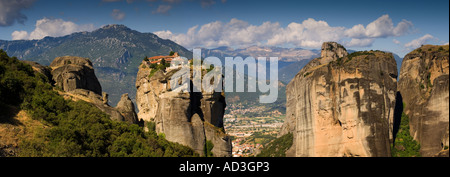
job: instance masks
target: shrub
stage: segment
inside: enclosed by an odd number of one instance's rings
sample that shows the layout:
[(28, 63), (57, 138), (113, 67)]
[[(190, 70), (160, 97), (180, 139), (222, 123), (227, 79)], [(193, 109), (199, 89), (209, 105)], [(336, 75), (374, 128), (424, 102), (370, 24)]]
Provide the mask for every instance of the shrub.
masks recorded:
[(286, 155), (286, 151), (292, 146), (293, 142), (293, 135), (292, 133), (288, 133), (276, 139), (267, 145), (257, 156), (258, 157), (285, 157)]
[(204, 152), (206, 157), (213, 157), (212, 148), (213, 150), (214, 144), (209, 140), (208, 139), (205, 143)]
[(393, 157), (420, 157), (420, 144), (416, 141), (413, 138), (410, 134), (409, 117), (404, 113), (402, 113), (400, 127), (397, 133), (395, 138), (394, 143), (391, 147), (391, 153)]
[(149, 67), (153, 69), (156, 69), (158, 65), (155, 63), (154, 63), (149, 66)]

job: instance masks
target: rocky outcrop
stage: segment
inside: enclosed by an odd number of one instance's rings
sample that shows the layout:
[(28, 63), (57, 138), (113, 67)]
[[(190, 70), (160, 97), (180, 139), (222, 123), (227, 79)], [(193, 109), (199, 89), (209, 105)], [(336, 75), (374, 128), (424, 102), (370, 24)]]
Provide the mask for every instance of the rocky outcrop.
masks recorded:
[(116, 107), (116, 108), (123, 116), (126, 122), (132, 123), (136, 123), (138, 122), (137, 115), (135, 111), (135, 107), (133, 103), (129, 97), (127, 93), (121, 96), (121, 100), (118, 103)]
[(136, 82), (137, 94), (137, 103), (139, 111), (138, 118), (147, 121), (151, 121), (155, 123), (155, 129), (157, 133), (164, 133), (167, 140), (191, 147), (201, 155), (205, 155), (205, 145), (208, 140), (214, 145), (212, 152), (214, 156), (231, 156), (231, 140), (225, 133), (223, 127), (223, 117), (225, 106), (225, 98), (223, 93), (213, 92), (214, 93), (198, 92), (176, 92), (171, 90), (170, 85), (171, 76), (179, 70), (165, 71), (159, 70), (152, 73), (152, 71), (144, 60), (139, 69)]
[(114, 108), (108, 105), (108, 94), (102, 91), (100, 84), (94, 72), (94, 69), (91, 62), (88, 58), (84, 58), (71, 56), (65, 56), (63, 57), (58, 57), (50, 64), (51, 72), (51, 77), (55, 83), (56, 86), (63, 90), (60, 94), (67, 98), (75, 100), (82, 100), (91, 103), (104, 112), (109, 115), (112, 120), (118, 121), (122, 121), (130, 123), (137, 123), (137, 116), (134, 110), (134, 105), (128, 97), (128, 94), (124, 94), (121, 99), (116, 108)]
[(286, 107), (286, 118), (279, 136), (292, 132), (294, 136), (292, 147), (287, 151), (286, 156), (390, 156), (390, 143), (393, 138), (392, 134), (396, 92), (397, 69), (395, 60), (392, 54), (378, 51), (356, 52), (348, 55), (346, 49), (334, 42), (327, 42), (322, 45), (322, 57), (314, 59), (303, 68), (287, 86), (286, 91), (287, 100)]
[(59, 57), (55, 58), (53, 62), (49, 65), (52, 69), (52, 75), (56, 85), (65, 91), (71, 91), (77, 89), (84, 89), (92, 91), (100, 96), (102, 93), (102, 89), (100, 84), (94, 72), (93, 66), (90, 60), (86, 58), (70, 56), (65, 56), (63, 57)]
[(420, 143), (421, 147), (420, 151), (422, 156), (432, 156), (449, 146), (449, 135), (448, 131), (449, 127), (449, 45), (443, 46), (425, 45), (406, 55), (403, 60), (400, 73), (398, 88), (402, 96), (405, 107), (404, 112), (408, 115), (410, 122), (410, 134)]

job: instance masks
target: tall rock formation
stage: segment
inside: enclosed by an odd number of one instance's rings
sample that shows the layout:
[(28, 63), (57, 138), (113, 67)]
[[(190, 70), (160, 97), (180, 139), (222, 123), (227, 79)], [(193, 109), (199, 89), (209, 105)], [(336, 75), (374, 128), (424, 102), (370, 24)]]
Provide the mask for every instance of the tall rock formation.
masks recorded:
[(410, 120), (410, 134), (420, 143), (421, 147), (420, 151), (422, 156), (432, 156), (438, 153), (445, 148), (449, 146), (449, 60), (449, 45), (441, 46), (425, 45), (406, 55), (403, 60), (400, 73), (398, 88), (402, 96), (405, 107), (404, 111), (408, 116)]
[[(50, 65), (51, 71), (51, 77), (57, 87), (58, 87), (65, 92), (59, 92), (66, 98), (77, 100), (82, 100), (91, 103), (104, 112), (109, 115), (112, 120), (119, 121), (123, 121), (131, 123), (137, 123), (137, 116), (134, 110), (134, 106), (127, 94), (122, 95), (122, 98), (115, 109), (107, 104), (107, 94), (102, 92), (101, 86), (95, 74), (91, 61), (87, 58), (85, 58), (72, 56), (56, 57)], [(32, 67), (39, 72), (39, 66)]]
[(86, 58), (69, 56), (62, 57), (56, 57), (50, 65), (52, 69), (53, 80), (57, 83), (54, 83), (63, 90), (66, 91), (71, 91), (77, 89), (84, 89), (92, 91), (97, 94), (102, 95), (102, 89), (100, 84), (94, 72), (93, 66), (90, 60)]
[(122, 115), (123, 116), (125, 121), (129, 123), (136, 123), (138, 122), (137, 115), (135, 111), (135, 107), (133, 103), (130, 98), (129, 99), (128, 93), (126, 93), (122, 95), (120, 100), (117, 105), (116, 108)]
[(294, 135), (292, 147), (287, 151), (287, 156), (390, 156), (390, 141), (392, 141), (392, 133), (396, 91), (397, 69), (395, 60), (392, 54), (378, 51), (356, 52), (349, 55), (344, 47), (334, 42), (327, 42), (322, 45), (321, 57), (314, 59), (303, 68), (287, 86), (286, 91), (287, 100), (286, 111), (286, 118), (281, 130), (280, 136), (290, 132)]
[(205, 155), (205, 147), (208, 140), (214, 145), (212, 151), (213, 155), (218, 157), (231, 156), (231, 140), (225, 133), (223, 127), (223, 117), (226, 104), (224, 94), (219, 92), (208, 93), (204, 92), (176, 92), (171, 90), (170, 83), (171, 76), (179, 70), (177, 69), (165, 72), (161, 70), (151, 72), (152, 70), (147, 62), (143, 61), (139, 69), (136, 82), (137, 94), (137, 105), (139, 110), (138, 117), (145, 121), (150, 121), (155, 123), (155, 129), (157, 133), (164, 133), (167, 140), (191, 147), (201, 155)]

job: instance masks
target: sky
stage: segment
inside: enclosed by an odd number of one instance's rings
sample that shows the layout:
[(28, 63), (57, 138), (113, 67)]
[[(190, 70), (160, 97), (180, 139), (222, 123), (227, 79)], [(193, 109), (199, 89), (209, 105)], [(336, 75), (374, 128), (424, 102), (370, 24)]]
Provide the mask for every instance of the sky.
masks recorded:
[(189, 49), (196, 47), (214, 48), (221, 46), (227, 46), (237, 48), (255, 45), (264, 46), (275, 46), (291, 48), (319, 49), (322, 43), (328, 41), (335, 41), (343, 44), (346, 48), (356, 50), (381, 50), (394, 52), (402, 57), (412, 50), (424, 44), (442, 45), (449, 43), (449, 0), (420, 1), (408, 0), (385, 1), (351, 0), (292, 1), (242, 0), (141, 0), (28, 0), (0, 0), (0, 40), (18, 40), (41, 39), (46, 36), (62, 36), (81, 31), (92, 31), (108, 24), (122, 24), (132, 29), (142, 32), (151, 32), (163, 38), (172, 40)]

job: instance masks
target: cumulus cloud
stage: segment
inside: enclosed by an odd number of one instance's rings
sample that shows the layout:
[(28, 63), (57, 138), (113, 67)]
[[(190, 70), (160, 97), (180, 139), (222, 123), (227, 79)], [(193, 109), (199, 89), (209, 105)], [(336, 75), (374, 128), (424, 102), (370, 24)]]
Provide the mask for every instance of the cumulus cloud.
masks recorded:
[(112, 13), (111, 14), (112, 18), (118, 21), (120, 21), (124, 19), (126, 14), (118, 9), (113, 9)]
[(292, 22), (285, 27), (280, 27), (279, 23), (265, 22), (260, 25), (251, 25), (244, 21), (236, 19), (232, 19), (226, 23), (219, 21), (209, 23), (201, 26), (197, 25), (192, 27), (185, 33), (175, 34), (170, 31), (158, 31), (154, 33), (163, 38), (172, 40), (188, 48), (199, 47), (237, 46), (265, 44), (263, 45), (291, 45), (299, 47), (306, 47), (317, 48), (321, 46), (323, 42), (330, 41), (335, 41), (343, 43), (346, 47), (370, 47), (377, 38), (383, 38), (401, 36), (408, 34), (413, 29), (413, 24), (407, 20), (403, 20), (396, 25), (392, 21), (388, 15), (384, 15), (365, 26), (361, 24), (354, 25), (352, 28), (348, 28), (336, 26), (331, 26), (325, 21), (309, 18), (300, 23)]
[(368, 47), (372, 46), (373, 43), (375, 39), (373, 38), (366, 38), (362, 39), (354, 38), (349, 42), (346, 42), (344, 45), (348, 47)]
[(412, 49), (420, 47), (422, 45), (427, 43), (432, 40), (436, 40), (438, 39), (433, 36), (429, 34), (425, 34), (425, 35), (419, 38), (413, 40), (409, 42), (404, 45), (405, 48)]
[(327, 22), (323, 21), (317, 21), (311, 18), (310, 18), (300, 23), (291, 22), (287, 27), (276, 31), (277, 33), (272, 36), (267, 42), (268, 45), (273, 45), (292, 44), (296, 46), (307, 47), (320, 47), (323, 42), (330, 41), (338, 41), (342, 38), (345, 27), (333, 27), (329, 26)]
[(41, 39), (47, 36), (57, 37), (67, 35), (75, 32), (86, 31), (91, 31), (95, 29), (93, 24), (78, 25), (70, 21), (65, 21), (61, 19), (52, 19), (44, 18), (36, 21), (35, 29), (31, 32), (29, 33), (25, 31), (15, 31), (11, 34), (13, 40), (32, 39)]
[(408, 33), (412, 30), (413, 26), (412, 22), (405, 20), (403, 20), (396, 25), (398, 26), (394, 26), (394, 24), (389, 16), (390, 15), (383, 15), (374, 21), (370, 23), (365, 27), (361, 24), (356, 25), (351, 28), (346, 30), (345, 33), (346, 36), (352, 38), (383, 38), (395, 36), (400, 36), (404, 35)]
[(12, 25), (16, 22), (23, 24), (27, 19), (27, 18), (21, 11), (28, 8), (32, 6), (32, 5), (35, 0), (20, 0), (16, 1), (6, 0), (0, 0), (0, 27), (10, 26)]
[(175, 34), (170, 31), (161, 31), (153, 32), (160, 37), (172, 40), (182, 45), (190, 48), (197, 47), (206, 47), (229, 46), (234, 46), (249, 45), (257, 43), (258, 41), (262, 41), (266, 40), (280, 28), (280, 25), (277, 23), (266, 22), (259, 26), (251, 25), (244, 21), (232, 18), (229, 22), (225, 23), (219, 21), (213, 22), (200, 26), (197, 25), (192, 27), (188, 30), (186, 34)]
[(10, 35), (12, 35), (12, 39), (15, 40), (28, 39), (28, 32), (24, 31), (15, 31)]

